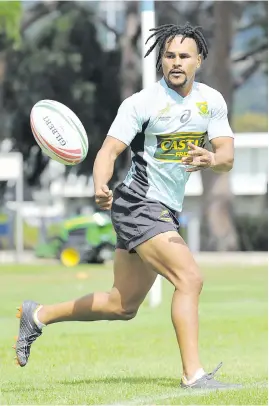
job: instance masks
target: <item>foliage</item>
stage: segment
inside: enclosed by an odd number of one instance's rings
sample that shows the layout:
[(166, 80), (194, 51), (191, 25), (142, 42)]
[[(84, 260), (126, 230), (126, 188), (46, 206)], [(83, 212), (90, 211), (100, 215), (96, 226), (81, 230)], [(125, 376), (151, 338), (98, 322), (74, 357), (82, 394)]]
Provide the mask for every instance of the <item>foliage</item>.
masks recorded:
[[(8, 67), (4, 88), (5, 102), (5, 108), (10, 117), (11, 134), (17, 149), (22, 152), (26, 161), (29, 157), (32, 147), (35, 143), (29, 124), (29, 115), (32, 107), (39, 99), (53, 99), (68, 105), (79, 117), (83, 123), (88, 134), (90, 142), (89, 154), (83, 164), (78, 167), (80, 172), (90, 173), (93, 160), (116, 113), (121, 98), (117, 92), (119, 79), (117, 66), (119, 65), (119, 55), (117, 51), (105, 52), (98, 42), (92, 14), (89, 10), (73, 4), (65, 3), (59, 6), (57, 16), (42, 27), (34, 37), (31, 33), (24, 37), (20, 51), (9, 53), (7, 61)], [(28, 180), (32, 183), (37, 183), (41, 172), (46, 167), (47, 159), (41, 160), (41, 153), (37, 155), (35, 165), (30, 172)]]
[(12, 41), (18, 42), (20, 38), (20, 25), (22, 10), (20, 1), (0, 1), (0, 35), (5, 36)]
[(267, 132), (268, 130), (268, 117), (266, 114), (262, 114), (249, 112), (248, 113), (241, 115), (237, 115), (233, 117), (232, 124), (233, 130), (236, 132)]
[[(134, 75), (132, 69), (140, 65), (140, 54), (138, 45), (140, 32), (138, 28), (129, 30), (131, 34), (128, 40), (132, 47), (125, 50), (127, 54), (132, 54), (136, 51), (137, 63), (126, 62), (122, 45), (126, 42), (127, 27), (123, 36), (116, 32), (117, 26), (111, 30), (116, 33), (117, 47), (112, 51), (105, 51), (98, 40), (95, 25), (97, 17), (81, 2), (37, 2), (25, 12), (22, 25), (22, 41), (20, 50), (7, 52), (7, 69), (3, 92), (5, 103), (4, 107), (15, 149), (23, 152), (26, 165), (25, 171), (28, 183), (36, 185), (49, 160), (40, 153), (29, 159), (35, 143), (29, 125), (29, 114), (34, 103), (43, 98), (55, 99), (66, 104), (78, 114), (88, 133), (90, 142), (89, 155), (82, 165), (72, 169), (81, 173), (91, 174), (93, 161), (112, 121), (126, 89), (125, 76), (129, 85)], [(171, 1), (168, 8), (166, 2), (156, 2), (157, 23), (183, 23), (187, 20), (194, 24), (202, 24), (205, 28), (205, 33), (210, 43), (212, 39), (213, 25), (213, 2), (179, 2)], [(262, 8), (250, 3), (251, 13), (247, 21), (250, 27), (238, 25), (237, 30), (246, 33), (253, 29), (253, 25), (265, 27)], [(126, 167), (127, 158), (123, 155), (117, 160), (114, 180), (121, 175), (122, 168)], [(255, 33), (248, 36), (244, 53), (237, 56), (241, 61), (252, 56), (246, 56), (252, 44), (251, 39)], [(243, 22), (248, 9), (247, 1), (237, 5), (240, 13), (238, 20)], [(8, 2), (8, 7), (4, 8), (5, 2), (0, 2), (0, 17), (2, 8), (7, 13), (14, 11), (19, 2)], [(235, 119), (235, 127), (244, 128), (252, 124), (244, 117), (244, 124)], [(126, 15), (136, 12), (128, 5), (136, 2), (126, 2)], [(265, 121), (258, 122), (264, 128)], [(13, 19), (5, 18), (9, 21), (16, 21)], [(106, 30), (111, 28), (106, 25)]]

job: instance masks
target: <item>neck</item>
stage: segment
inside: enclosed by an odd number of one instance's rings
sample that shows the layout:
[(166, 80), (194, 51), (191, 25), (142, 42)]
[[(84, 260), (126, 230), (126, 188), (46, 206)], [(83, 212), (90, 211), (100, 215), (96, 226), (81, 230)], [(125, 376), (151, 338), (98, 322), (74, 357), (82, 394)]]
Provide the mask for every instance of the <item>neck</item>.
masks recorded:
[(185, 97), (191, 92), (194, 80), (195, 79), (193, 79), (188, 83), (183, 86), (174, 86), (169, 82), (168, 82), (165, 77), (165, 80), (168, 87), (175, 91), (177, 93), (182, 97)]

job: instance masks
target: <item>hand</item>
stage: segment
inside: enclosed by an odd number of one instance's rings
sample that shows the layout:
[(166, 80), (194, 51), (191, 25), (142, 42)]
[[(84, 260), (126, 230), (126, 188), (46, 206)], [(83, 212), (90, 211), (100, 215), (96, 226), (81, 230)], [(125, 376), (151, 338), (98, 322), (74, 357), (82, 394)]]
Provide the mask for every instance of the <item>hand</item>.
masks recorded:
[(107, 185), (103, 185), (102, 187), (95, 192), (95, 201), (99, 208), (103, 210), (110, 210), (112, 205), (113, 199), (113, 194), (112, 190), (109, 189)]
[(203, 148), (197, 146), (189, 142), (188, 145), (189, 146), (191, 150), (188, 152), (188, 156), (182, 158), (182, 163), (186, 164), (187, 165), (191, 165), (193, 166), (185, 171), (187, 172), (193, 172), (211, 167), (215, 165), (215, 158), (214, 153), (211, 152)]

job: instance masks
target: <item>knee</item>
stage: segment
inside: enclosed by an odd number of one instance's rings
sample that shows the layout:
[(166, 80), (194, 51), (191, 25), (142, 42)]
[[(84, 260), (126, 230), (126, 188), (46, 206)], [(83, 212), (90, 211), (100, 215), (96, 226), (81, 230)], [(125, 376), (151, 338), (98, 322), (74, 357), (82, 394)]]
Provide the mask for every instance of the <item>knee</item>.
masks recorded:
[(128, 321), (132, 319), (136, 316), (138, 309), (133, 309), (117, 308), (119, 309), (115, 309), (114, 314), (116, 316), (115, 319), (117, 320)]
[(109, 299), (107, 304), (108, 306), (107, 311), (110, 320), (120, 320), (127, 321), (132, 319), (136, 316), (139, 306), (134, 301), (126, 300), (128, 299), (123, 299), (119, 292), (113, 288), (109, 294)]
[(121, 313), (120, 314), (120, 320), (127, 321), (131, 320), (132, 319), (136, 316), (137, 312), (137, 310), (133, 310), (129, 309), (131, 310), (122, 309)]
[(199, 267), (194, 266), (177, 273), (176, 274), (175, 281), (175, 285), (174, 283), (176, 289), (184, 291), (186, 293), (198, 294), (199, 295), (202, 289), (203, 285), (203, 278), (198, 268)]

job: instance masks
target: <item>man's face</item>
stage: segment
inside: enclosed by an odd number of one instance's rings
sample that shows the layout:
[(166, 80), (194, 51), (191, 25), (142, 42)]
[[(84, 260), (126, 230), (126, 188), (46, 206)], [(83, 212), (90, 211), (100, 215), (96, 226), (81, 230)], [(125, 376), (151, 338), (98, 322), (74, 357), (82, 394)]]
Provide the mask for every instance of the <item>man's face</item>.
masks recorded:
[(197, 45), (194, 39), (190, 38), (185, 38), (181, 44), (182, 36), (176, 36), (170, 43), (166, 41), (165, 49), (162, 58), (162, 66), (163, 74), (165, 78), (168, 85), (176, 90), (182, 88), (187, 87), (187, 85), (193, 82), (197, 68), (200, 67), (201, 61), (201, 57), (198, 53)]

